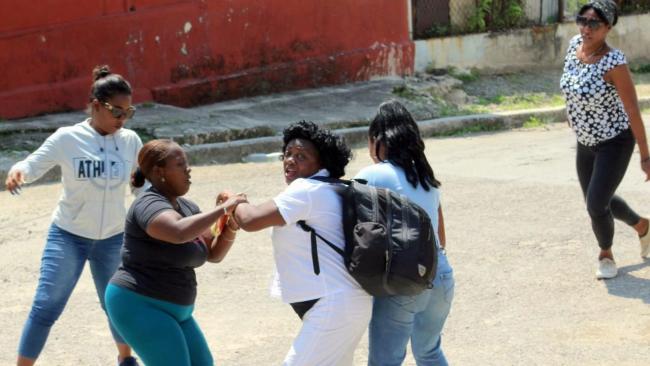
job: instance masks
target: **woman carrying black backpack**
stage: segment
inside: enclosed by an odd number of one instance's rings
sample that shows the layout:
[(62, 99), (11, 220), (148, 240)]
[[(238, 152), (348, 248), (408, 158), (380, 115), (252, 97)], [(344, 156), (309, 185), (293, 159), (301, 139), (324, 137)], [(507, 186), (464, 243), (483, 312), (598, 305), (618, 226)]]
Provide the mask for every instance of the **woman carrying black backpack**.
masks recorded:
[(361, 170), (354, 179), (365, 179), (369, 185), (385, 188), (404, 195), (409, 199), (423, 208), (429, 216), (439, 244), (437, 273), (433, 282), (433, 287), (415, 296), (375, 297), (369, 331), (369, 365), (400, 365), (405, 357), (407, 343), (411, 341), (413, 353), (418, 365), (448, 365), (441, 348), (441, 332), (450, 309), (454, 293), (454, 284), (453, 271), (447, 259), (445, 251), (445, 235), (439, 189), (440, 183), (436, 179), (424, 153), (424, 144), (417, 125), (405, 107), (396, 101), (389, 101), (380, 105), (379, 110), (369, 127), (369, 152), (374, 164)]

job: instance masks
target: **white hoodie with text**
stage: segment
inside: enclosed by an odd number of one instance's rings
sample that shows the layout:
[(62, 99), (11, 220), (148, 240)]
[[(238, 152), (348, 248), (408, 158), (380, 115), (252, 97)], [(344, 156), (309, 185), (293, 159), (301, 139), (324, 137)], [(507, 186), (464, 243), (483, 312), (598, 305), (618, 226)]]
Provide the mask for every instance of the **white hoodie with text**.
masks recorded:
[(34, 152), (24, 160), (15, 164), (11, 169), (23, 171), (26, 182), (31, 182), (39, 178), (54, 166), (60, 165), (62, 173), (63, 193), (52, 216), (53, 223), (68, 232), (90, 239), (101, 240), (123, 232), (126, 212), (125, 201), (126, 189), (129, 185), (131, 173), (137, 166), (137, 156), (142, 145), (140, 138), (134, 131), (123, 128), (111, 135), (102, 136), (90, 125), (88, 119), (75, 125), (60, 128), (54, 133)]

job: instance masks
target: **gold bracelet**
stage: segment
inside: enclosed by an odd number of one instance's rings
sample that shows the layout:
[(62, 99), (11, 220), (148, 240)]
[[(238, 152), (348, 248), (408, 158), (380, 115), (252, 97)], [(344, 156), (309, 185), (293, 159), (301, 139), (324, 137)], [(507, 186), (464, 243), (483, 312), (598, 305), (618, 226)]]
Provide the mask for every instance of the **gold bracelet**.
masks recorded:
[(220, 233), (216, 222), (210, 227), (210, 231), (213, 237), (216, 237), (220, 235), (222, 233)]

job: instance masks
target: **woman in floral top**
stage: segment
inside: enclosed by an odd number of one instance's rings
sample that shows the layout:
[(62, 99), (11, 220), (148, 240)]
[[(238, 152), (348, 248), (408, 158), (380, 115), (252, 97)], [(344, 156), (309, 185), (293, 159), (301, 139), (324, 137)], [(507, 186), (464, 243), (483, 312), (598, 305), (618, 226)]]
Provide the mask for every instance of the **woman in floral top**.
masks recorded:
[(648, 256), (650, 249), (649, 220), (636, 214), (622, 198), (614, 194), (624, 175), (633, 153), (635, 141), (639, 148), (641, 168), (646, 175), (646, 180), (650, 180), (650, 160), (644, 127), (639, 108), (634, 86), (625, 56), (620, 50), (612, 48), (606, 42), (607, 35), (617, 21), (618, 11), (616, 3), (612, 0), (594, 0), (581, 8), (576, 20), (580, 33), (570, 41), (560, 85), (566, 99), (568, 120), (577, 137), (577, 172), (594, 232), (600, 248), (598, 269), (595, 276), (599, 279), (613, 278), (618, 274), (612, 251), (614, 231), (614, 218), (621, 220), (634, 228), (639, 235), (642, 257)]

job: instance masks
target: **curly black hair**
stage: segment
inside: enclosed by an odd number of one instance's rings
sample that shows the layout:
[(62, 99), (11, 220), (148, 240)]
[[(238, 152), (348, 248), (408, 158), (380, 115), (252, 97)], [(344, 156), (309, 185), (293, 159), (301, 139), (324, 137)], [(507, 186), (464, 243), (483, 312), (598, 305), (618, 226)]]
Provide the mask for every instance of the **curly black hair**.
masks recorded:
[(345, 143), (342, 137), (333, 134), (330, 130), (322, 128), (310, 121), (301, 121), (288, 126), (283, 132), (283, 143), (282, 152), (284, 153), (289, 142), (296, 139), (301, 139), (309, 141), (313, 143), (317, 150), (322, 167), (328, 170), (332, 178), (339, 178), (345, 175), (345, 168), (353, 156), (350, 149)]

